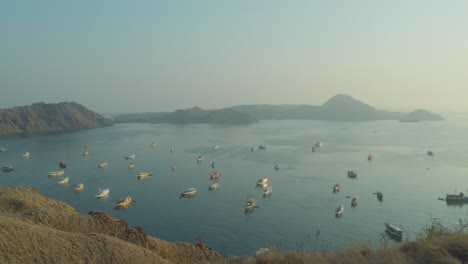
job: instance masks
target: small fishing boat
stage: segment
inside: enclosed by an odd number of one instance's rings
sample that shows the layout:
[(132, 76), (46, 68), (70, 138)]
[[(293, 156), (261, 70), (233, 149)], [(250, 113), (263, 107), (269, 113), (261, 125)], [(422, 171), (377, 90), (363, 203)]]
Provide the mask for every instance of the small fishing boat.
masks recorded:
[(276, 164), (274, 168), (277, 172), (280, 168), (277, 164)]
[(402, 239), (403, 234), (403, 230), (399, 227), (393, 224), (387, 223), (383, 224), (385, 225), (387, 235), (389, 235), (389, 237), (397, 241), (401, 241)]
[(383, 193), (379, 191), (376, 192), (377, 198), (379, 201), (383, 201)]
[(150, 146), (152, 148), (156, 148), (157, 144), (155, 143), (151, 143)]
[(432, 156), (435, 154), (433, 152), (429, 150), (428, 152), (427, 150), (427, 154), (428, 156)]
[(334, 185), (333, 189), (333, 193), (339, 192), (341, 188), (339, 183), (338, 183)]
[(59, 167), (62, 168), (66, 168), (66, 164), (62, 161), (59, 162)]
[(376, 157), (372, 154), (369, 154), (367, 159), (369, 160), (369, 161), (374, 159)]
[(82, 154), (82, 156), (88, 156), (89, 155), (89, 151), (85, 150)]
[(270, 186), (269, 186), (263, 189), (263, 197), (265, 198), (271, 195), (272, 191), (272, 187)]
[(108, 162), (101, 162), (100, 164), (99, 162), (98, 168), (103, 168), (108, 166)]
[(52, 172), (51, 173), (50, 171), (49, 176), (54, 177), (58, 177), (64, 175), (64, 170), (57, 170)]
[(342, 216), (342, 215), (344, 211), (344, 207), (343, 205), (339, 205), (336, 209), (335, 212), (335, 216), (338, 217)]
[(262, 178), (257, 181), (257, 186), (261, 186), (265, 187), (267, 186), (263, 186), (268, 184), (268, 178)]
[(219, 172), (215, 172), (210, 175), (210, 180), (216, 180), (220, 177), (221, 173)]
[(109, 189), (100, 189), (99, 188), (98, 193), (96, 196), (97, 199), (102, 198), (108, 195), (109, 195), (110, 191)]
[(316, 148), (321, 148), (323, 145), (323, 143), (321, 142), (317, 142), (315, 145)]
[(149, 176), (150, 176), (152, 175), (148, 172), (140, 172), (138, 176), (136, 177), (141, 180), (147, 178)]
[(28, 152), (24, 152), (23, 154), (22, 152), (22, 157), (26, 159), (28, 159), (30, 157), (30, 153)]
[(351, 178), (357, 178), (357, 174), (353, 171), (348, 171), (347, 174), (348, 177)]
[(203, 160), (203, 156), (201, 155), (199, 155), (196, 160), (197, 160), (197, 163), (201, 163)]
[(266, 150), (266, 147), (262, 145), (259, 145), (258, 149), (259, 148), (261, 150)]
[(172, 173), (173, 172), (176, 171), (176, 166), (174, 163), (171, 168)]
[(219, 149), (219, 145), (215, 145), (211, 148), (214, 150), (218, 150)]
[(7, 149), (3, 147), (0, 147), (0, 152), (6, 152)]
[(192, 196), (196, 194), (197, 192), (196, 188), (189, 188), (180, 193), (182, 197), (183, 196)]
[(86, 143), (84, 146), (84, 149), (87, 149), (88, 147), (88, 145)]
[(256, 203), (255, 199), (251, 198), (246, 202), (245, 206), (245, 210), (250, 210), (254, 208), (256, 204)]
[(58, 184), (67, 184), (69, 181), (69, 177), (63, 177), (65, 178), (61, 178), (58, 182)]
[(8, 166), (3, 166), (2, 169), (4, 172), (9, 172), (14, 171), (14, 169), (13, 165), (6, 165)]
[(359, 202), (359, 198), (356, 196), (355, 195), (352, 199), (351, 204), (352, 207), (358, 206), (357, 205)]
[(133, 160), (137, 157), (136, 156), (135, 154), (130, 154), (132, 155), (128, 155), (124, 158), (128, 160), (129, 159)]
[(77, 192), (81, 192), (84, 188), (84, 184), (82, 183), (80, 183), (76, 185), (75, 190)]
[(115, 208), (126, 208), (130, 207), (130, 206), (133, 201), (131, 197), (129, 196), (128, 196), (123, 199), (119, 201), (115, 204)]
[(220, 183), (215, 182), (217, 183), (210, 184), (208, 188), (210, 190), (214, 190), (218, 189), (220, 185), (218, 184)]
[(251, 148), (251, 152), (253, 152), (257, 150), (257, 148), (258, 147), (254, 146), (252, 147)]
[(135, 163), (136, 162), (132, 161), (128, 164), (128, 168), (131, 169), (133, 169), (135, 165)]
[(216, 164), (215, 164), (214, 160), (210, 166), (214, 169)]

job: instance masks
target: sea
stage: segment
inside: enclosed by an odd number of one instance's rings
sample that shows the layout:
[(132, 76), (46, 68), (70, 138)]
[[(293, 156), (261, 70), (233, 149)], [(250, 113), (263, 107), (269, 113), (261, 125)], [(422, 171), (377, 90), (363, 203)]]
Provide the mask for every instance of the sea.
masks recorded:
[[(22, 186), (33, 187), (46, 197), (70, 204), (80, 213), (86, 214), (93, 210), (105, 212), (134, 226), (141, 226), (149, 235), (172, 242), (204, 243), (226, 257), (253, 254), (260, 248), (277, 248), (289, 251), (303, 250), (327, 252), (353, 245), (370, 245), (377, 248), (384, 243), (394, 243), (384, 234), (386, 222), (398, 225), (404, 230), (403, 240), (412, 240), (424, 235), (424, 230), (435, 221), (449, 227), (456, 227), (459, 222), (468, 220), (468, 205), (449, 205), (439, 199), (450, 193), (468, 192), (468, 118), (462, 115), (453, 115), (440, 122), (401, 123), (397, 121), (335, 122), (307, 120), (266, 120), (250, 125), (221, 125), (199, 124), (182, 125), (162, 124), (117, 124), (113, 126), (62, 134), (30, 137), (0, 138), (0, 145), (8, 150), (0, 154), (0, 166), (14, 165), (14, 172), (0, 172), (0, 187)], [(60, 160), (66, 163), (65, 176), (71, 180), (67, 185), (56, 184), (60, 178), (48, 177), (49, 172), (57, 170)], [(265, 199), (256, 183), (260, 178), (267, 178), (274, 192)], [(114, 209), (114, 204), (129, 194), (136, 202), (127, 209)], [(207, 187), (214, 182), (209, 179), (214, 170), (220, 172), (218, 190), (210, 191)], [(197, 188), (197, 194), (190, 198), (180, 197), (180, 193), (190, 187)], [(95, 199), (99, 188), (110, 188), (110, 195), (103, 199)], [(256, 200), (256, 208), (246, 213), (244, 206), (247, 200), (252, 198)], [(128, 169), (129, 161), (124, 157), (135, 153), (135, 168)], [(143, 180), (137, 180), (138, 172), (148, 171), (153, 175)], [(335, 210), (340, 205), (345, 206), (342, 217), (335, 218)], [(351, 208), (351, 199), (354, 195), (359, 197), (359, 205)], [(84, 183), (84, 190), (77, 194), (74, 189), (77, 183)], [(358, 174), (356, 179), (348, 178), (346, 173), (351, 170)], [(342, 191), (333, 194), (333, 186), (338, 182)], [(382, 202), (375, 197), (378, 190), (384, 194)], [(99, 162), (108, 162), (108, 167), (98, 168)], [(81, 156), (86, 144), (90, 155)], [(29, 159), (21, 158), (23, 152), (30, 152)], [(318, 141), (324, 144), (320, 148), (312, 149)], [(203, 157), (202, 163), (197, 162), (198, 155)], [(261, 145), (266, 149), (251, 150)], [(374, 155), (374, 160), (367, 160), (370, 154)], [(154, 149), (149, 145), (153, 143), (158, 144)], [(426, 155), (429, 150), (433, 152), (433, 156)]]

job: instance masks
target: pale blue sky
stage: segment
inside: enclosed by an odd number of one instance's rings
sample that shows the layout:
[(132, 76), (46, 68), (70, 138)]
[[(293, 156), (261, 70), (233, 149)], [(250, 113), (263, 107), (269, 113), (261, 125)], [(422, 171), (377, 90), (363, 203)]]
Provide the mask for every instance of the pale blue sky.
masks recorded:
[(321, 104), (336, 93), (345, 93), (381, 109), (411, 110), (417, 108), (424, 108), (435, 111), (468, 111), (468, 1), (374, 1), (332, 1), (251, 1), (201, 1), (83, 1), (12, 0), (0, 2), (0, 108), (29, 104), (40, 101), (49, 102), (76, 101), (97, 112), (123, 112), (168, 111), (195, 106), (210, 109), (242, 104)]

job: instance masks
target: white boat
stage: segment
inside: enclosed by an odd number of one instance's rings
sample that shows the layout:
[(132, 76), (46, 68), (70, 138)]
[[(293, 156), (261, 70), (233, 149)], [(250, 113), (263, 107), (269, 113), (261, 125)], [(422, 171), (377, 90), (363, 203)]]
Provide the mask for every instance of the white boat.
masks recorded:
[(246, 202), (245, 206), (245, 210), (250, 210), (254, 208), (256, 204), (256, 203), (255, 199), (251, 198)]
[(30, 153), (28, 152), (24, 152), (22, 155), (22, 157), (26, 159), (30, 157)]
[(58, 177), (64, 175), (64, 170), (59, 170), (55, 171), (51, 172), (50, 171), (49, 176), (54, 177)]
[(210, 180), (216, 180), (220, 177), (221, 173), (219, 172), (215, 172), (210, 175)]
[(150, 146), (152, 148), (156, 148), (157, 144), (155, 143), (151, 143)]
[(338, 183), (334, 185), (333, 189), (333, 193), (339, 192), (341, 188), (339, 183)]
[(342, 215), (344, 211), (344, 207), (343, 205), (339, 205), (336, 209), (335, 212), (335, 216), (338, 217)]
[(189, 188), (187, 189), (182, 192), (181, 191), (181, 196), (191, 196), (196, 194), (197, 192), (196, 188)]
[(257, 150), (257, 148), (258, 147), (254, 146), (252, 147), (251, 148), (251, 152), (253, 152)]
[(171, 168), (172, 173), (173, 172), (176, 171), (176, 166), (174, 163)]
[(208, 190), (215, 190), (219, 188), (219, 183), (215, 182), (217, 183), (210, 184), (208, 188), (210, 189)]
[(115, 204), (115, 208), (128, 208), (131, 204), (133, 201), (131, 197), (129, 196), (128, 196), (123, 199), (119, 201)]
[(352, 207), (358, 206), (357, 205), (359, 202), (359, 198), (356, 196), (355, 195), (352, 199), (351, 204)]
[(98, 168), (103, 168), (108, 166), (108, 162), (101, 162), (100, 164), (99, 162)]
[(200, 163), (203, 161), (203, 156), (199, 155), (197, 158), (197, 162)]
[(3, 171), (8, 172), (14, 171), (14, 169), (13, 165), (6, 165), (8, 166), (3, 166), (2, 169)]
[(272, 191), (272, 187), (271, 186), (267, 186), (269, 187), (264, 188), (263, 193), (263, 197), (267, 197), (271, 195)]
[(390, 235), (393, 238), (400, 241), (402, 240), (403, 232), (403, 230), (399, 227), (395, 225), (389, 223), (385, 223), (386, 231), (386, 233)]
[(135, 165), (135, 162), (133, 161), (129, 163), (128, 166), (129, 169), (133, 169)]
[(140, 172), (138, 176), (136, 177), (141, 180), (142, 179), (144, 179), (152, 175), (148, 172)]
[(69, 182), (69, 177), (63, 177), (65, 178), (61, 178), (58, 182), (58, 184), (65, 184)]
[(110, 190), (108, 189), (99, 189), (98, 191), (98, 195), (97, 193), (96, 198), (102, 198), (106, 196), (110, 193)]
[(132, 155), (128, 155), (124, 158), (128, 160), (129, 159), (133, 160), (134, 158), (135, 160), (136, 156), (135, 154), (130, 154)]
[(263, 185), (267, 185), (268, 183), (268, 178), (262, 178), (258, 180), (257, 183), (258, 186), (261, 186), (266, 187)]
[(0, 147), (0, 152), (6, 152), (6, 148), (2, 147)]
[(84, 184), (82, 183), (80, 183), (76, 185), (75, 190), (77, 192), (81, 192), (84, 188)]
[(260, 248), (260, 249), (256, 251), (256, 256), (261, 255), (267, 254), (269, 251), (269, 249), (267, 248)]
[(219, 149), (219, 145), (215, 145), (211, 148), (214, 150), (215, 150)]

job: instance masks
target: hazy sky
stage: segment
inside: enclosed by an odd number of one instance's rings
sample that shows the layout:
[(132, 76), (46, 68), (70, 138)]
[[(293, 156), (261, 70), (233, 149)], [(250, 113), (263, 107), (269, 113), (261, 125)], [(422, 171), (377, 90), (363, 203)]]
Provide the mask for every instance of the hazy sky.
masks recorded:
[(136, 1), (84, 1), (13, 0), (0, 2), (0, 109), (42, 101), (47, 102), (76, 101), (97, 112), (123, 112), (168, 111), (195, 106), (211, 109), (241, 104), (321, 104), (337, 93), (346, 93), (377, 108), (407, 110), (424, 108), (435, 111), (449, 110), (460, 111), (468, 110), (468, 1), (393, 0), (383, 1), (335, 1), (331, 0), (277, 1), (238, 0)]

